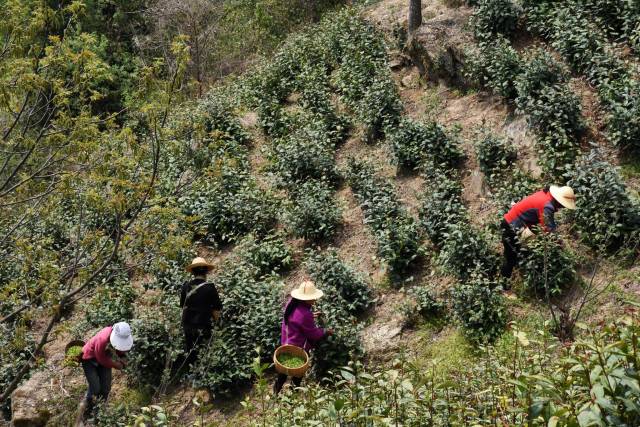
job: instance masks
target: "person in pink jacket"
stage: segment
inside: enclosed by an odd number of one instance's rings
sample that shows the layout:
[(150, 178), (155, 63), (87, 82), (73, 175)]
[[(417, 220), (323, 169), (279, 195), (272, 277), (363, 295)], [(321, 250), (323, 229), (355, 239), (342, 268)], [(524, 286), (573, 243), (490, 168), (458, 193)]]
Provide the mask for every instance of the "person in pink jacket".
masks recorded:
[(88, 384), (88, 390), (85, 398), (84, 413), (85, 417), (94, 411), (95, 404), (98, 399), (106, 401), (111, 388), (112, 368), (122, 370), (126, 365), (126, 353), (132, 348), (133, 340), (129, 324), (125, 322), (120, 322), (102, 329), (85, 344), (82, 350), (82, 365)]
[[(288, 344), (303, 348), (305, 351), (309, 351), (314, 345), (318, 341), (325, 337), (333, 334), (332, 330), (324, 330), (316, 325), (312, 309), (317, 299), (323, 296), (323, 292), (315, 287), (313, 283), (309, 281), (305, 281), (297, 288), (291, 292), (291, 297), (285, 307), (281, 328), (281, 345)], [(286, 374), (279, 374), (274, 385), (274, 393), (278, 395), (288, 378)], [(302, 378), (292, 378), (293, 385), (297, 387), (301, 384)]]

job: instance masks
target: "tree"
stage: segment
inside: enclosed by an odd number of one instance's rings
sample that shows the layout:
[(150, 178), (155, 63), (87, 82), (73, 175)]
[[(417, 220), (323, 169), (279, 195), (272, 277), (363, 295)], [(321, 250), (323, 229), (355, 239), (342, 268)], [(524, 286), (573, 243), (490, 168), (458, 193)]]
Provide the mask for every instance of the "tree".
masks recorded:
[(416, 30), (421, 26), (422, 22), (422, 4), (421, 0), (409, 0), (409, 5), (408, 28), (409, 36), (412, 37)]

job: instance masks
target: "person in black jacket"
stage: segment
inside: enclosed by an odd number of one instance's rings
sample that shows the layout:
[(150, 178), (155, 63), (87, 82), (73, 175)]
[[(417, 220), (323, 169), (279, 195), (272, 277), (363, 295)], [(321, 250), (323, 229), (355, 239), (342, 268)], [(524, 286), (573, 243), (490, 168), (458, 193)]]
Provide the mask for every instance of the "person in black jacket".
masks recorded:
[(211, 338), (213, 322), (219, 320), (222, 308), (222, 304), (216, 288), (213, 283), (207, 282), (206, 276), (214, 267), (203, 258), (197, 256), (186, 269), (195, 276), (181, 286), (180, 304), (182, 311), (182, 324), (185, 336), (185, 352), (186, 356), (185, 365), (190, 365), (197, 359), (199, 346), (207, 344)]

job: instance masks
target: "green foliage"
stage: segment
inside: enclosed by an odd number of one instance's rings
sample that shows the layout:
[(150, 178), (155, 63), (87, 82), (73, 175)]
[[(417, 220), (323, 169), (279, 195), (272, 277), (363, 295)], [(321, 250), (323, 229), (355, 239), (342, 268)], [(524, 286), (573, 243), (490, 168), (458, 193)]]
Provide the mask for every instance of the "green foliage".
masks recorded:
[(414, 262), (421, 254), (421, 236), (416, 222), (408, 215), (399, 202), (392, 183), (376, 175), (371, 165), (351, 159), (347, 173), (347, 178), (365, 214), (365, 221), (372, 229), (378, 243), (378, 253), (387, 263), (392, 274), (401, 276), (407, 273)]
[(452, 309), (456, 317), (463, 326), (468, 339), (479, 342), (492, 341), (501, 334), (506, 323), (506, 311), (501, 287), (491, 280), (481, 275), (473, 273), (468, 281), (458, 283), (451, 291)]
[(252, 425), (267, 424), (301, 425), (307, 423), (329, 425), (346, 421), (364, 424), (370, 423), (372, 418), (383, 419), (388, 424), (445, 426), (458, 425), (498, 425), (504, 422), (514, 425), (544, 426), (611, 425), (636, 426), (640, 420), (640, 412), (636, 403), (640, 397), (637, 350), (639, 327), (637, 318), (626, 318), (617, 323), (601, 328), (595, 328), (571, 346), (560, 343), (543, 330), (529, 335), (515, 328), (507, 348), (481, 347), (478, 361), (445, 373), (436, 366), (430, 369), (422, 369), (401, 359), (394, 361), (393, 368), (368, 371), (358, 362), (335, 372), (331, 379), (334, 387), (309, 384), (303, 393), (295, 393), (282, 398)]
[(291, 249), (281, 236), (274, 235), (270, 235), (258, 241), (255, 237), (250, 236), (241, 243), (239, 250), (239, 255), (247, 267), (251, 267), (254, 271), (255, 277), (262, 277), (285, 272), (292, 266), (293, 260), (293, 254)]
[(517, 95), (517, 91), (515, 85), (515, 81), (517, 77), (522, 71), (524, 67), (523, 61), (507, 39), (501, 36), (497, 36), (489, 42), (484, 43), (480, 43), (478, 52), (471, 53), (467, 67), (467, 73), (469, 77), (477, 81), (482, 85), (489, 88), (495, 93), (508, 99), (515, 99)]
[[(35, 342), (28, 329), (25, 325), (18, 322), (8, 322), (0, 324), (0, 388), (4, 390), (14, 379), (21, 367), (21, 363), (26, 362), (35, 347)], [(0, 405), (0, 412), (6, 420), (10, 418), (11, 399), (8, 399)]]
[(539, 233), (535, 238), (529, 239), (523, 247), (519, 261), (520, 271), (522, 275), (525, 289), (539, 297), (551, 297), (556, 296), (576, 281), (575, 267), (576, 263), (573, 255), (563, 248), (559, 237), (553, 233)]
[(517, 26), (518, 22), (519, 11), (514, 3), (510, 0), (481, 0), (474, 12), (473, 18), (474, 32), (476, 39), (490, 41), (495, 35), (500, 34), (508, 37), (513, 34)]
[(631, 198), (617, 169), (603, 159), (600, 153), (594, 150), (588, 155), (583, 156), (567, 174), (568, 184), (573, 188), (576, 194), (576, 210), (570, 213), (575, 227), (583, 241), (596, 250), (612, 252), (621, 247), (627, 241), (633, 240), (640, 232), (640, 205)]
[(134, 336), (134, 346), (128, 355), (128, 364), (126, 368), (129, 383), (138, 386), (148, 386), (157, 387), (169, 380), (170, 368), (182, 350), (182, 334), (179, 306), (176, 296), (166, 296), (160, 302), (162, 309), (146, 309), (131, 322), (132, 335)]
[(353, 268), (342, 261), (334, 249), (329, 249), (326, 251), (311, 252), (305, 263), (306, 268), (314, 282), (323, 289), (326, 287), (337, 290), (344, 303), (344, 309), (354, 315), (360, 314), (371, 306), (373, 302), (373, 293), (363, 276)]
[(410, 300), (401, 306), (401, 310), (404, 315), (404, 327), (413, 327), (422, 319), (432, 320), (447, 314), (447, 305), (436, 293), (435, 288), (428, 286), (417, 286), (410, 289), (408, 293)]
[(404, 118), (390, 136), (390, 141), (396, 157), (397, 163), (402, 167), (412, 169), (418, 168), (426, 160), (431, 165), (445, 169), (455, 168), (461, 161), (463, 154), (456, 141), (449, 137), (442, 126), (434, 122), (422, 124), (409, 119)]
[(468, 223), (463, 222), (450, 224), (443, 236), (443, 242), (437, 257), (437, 262), (446, 272), (455, 276), (463, 280), (467, 280), (471, 275), (480, 273), (488, 277), (492, 277), (496, 273), (498, 266), (498, 261), (497, 256), (492, 250), (488, 243), (486, 234), (471, 227)]
[(511, 170), (517, 158), (517, 152), (515, 147), (510, 139), (499, 138), (489, 133), (483, 133), (475, 144), (476, 152), (480, 170), (486, 177), (488, 182), (491, 187), (498, 187), (510, 178)]
[(137, 294), (126, 277), (116, 277), (112, 282), (99, 286), (93, 298), (88, 302), (85, 313), (86, 319), (91, 326), (98, 327), (103, 327), (112, 325), (118, 322), (131, 320), (134, 315), (134, 304)]
[(333, 189), (324, 181), (312, 180), (308, 180), (292, 191), (292, 204), (287, 219), (288, 224), (294, 235), (305, 238), (310, 241), (318, 242), (332, 237), (342, 221), (342, 210), (336, 205), (336, 201), (333, 193)]
[(468, 221), (466, 209), (462, 200), (462, 187), (459, 182), (442, 174), (441, 178), (429, 180), (428, 191), (425, 191), (421, 202), (420, 216), (421, 224), (432, 243), (440, 247), (445, 242), (445, 235), (451, 224), (466, 222)]

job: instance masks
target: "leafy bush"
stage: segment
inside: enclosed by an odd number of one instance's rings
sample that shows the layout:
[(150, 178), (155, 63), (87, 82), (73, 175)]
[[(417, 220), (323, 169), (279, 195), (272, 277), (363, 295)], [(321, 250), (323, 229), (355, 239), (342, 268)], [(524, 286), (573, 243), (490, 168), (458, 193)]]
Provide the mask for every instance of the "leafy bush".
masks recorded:
[(473, 17), (474, 32), (476, 39), (490, 41), (495, 35), (500, 34), (510, 36), (516, 29), (518, 22), (519, 11), (511, 0), (481, 0), (475, 10)]
[(608, 108), (608, 112), (605, 119), (607, 127), (606, 132), (608, 139), (618, 146), (625, 150), (632, 152), (637, 152), (640, 148), (640, 100), (640, 84), (636, 79), (624, 78), (615, 81), (601, 87), (600, 92), (601, 99)]
[(524, 65), (522, 60), (509, 41), (500, 36), (498, 36), (490, 42), (480, 44), (479, 51), (469, 55), (469, 59), (467, 67), (467, 73), (470, 78), (474, 79), (484, 86), (490, 89), (495, 93), (509, 99), (515, 99), (517, 95), (517, 91), (515, 85), (515, 81), (518, 75), (522, 72)]
[(313, 241), (320, 241), (332, 237), (342, 220), (342, 210), (336, 205), (336, 201), (331, 187), (325, 181), (310, 180), (295, 188), (292, 195), (293, 203), (288, 215), (288, 223), (294, 235)]
[(458, 283), (451, 292), (453, 312), (462, 325), (468, 338), (474, 341), (483, 342), (492, 341), (501, 334), (506, 323), (506, 311), (501, 289), (496, 283), (482, 275), (472, 274), (469, 281)]
[(490, 186), (495, 187), (506, 181), (517, 158), (517, 152), (511, 140), (500, 138), (490, 134), (486, 133), (476, 142), (475, 146), (480, 170), (485, 175)]
[(410, 289), (408, 293), (410, 301), (403, 305), (401, 309), (404, 316), (404, 327), (412, 327), (416, 325), (420, 318), (427, 319), (433, 319), (445, 315), (447, 308), (446, 303), (436, 295), (435, 291), (432, 287), (424, 286), (417, 286)]
[(344, 308), (352, 314), (358, 314), (370, 307), (373, 302), (373, 293), (363, 276), (340, 259), (335, 249), (328, 249), (327, 251), (321, 252), (311, 252), (305, 263), (306, 268), (314, 282), (324, 289), (324, 287), (329, 287), (337, 290), (345, 303)]
[(293, 254), (291, 249), (281, 236), (274, 235), (270, 235), (258, 241), (254, 236), (250, 236), (241, 243), (238, 253), (241, 258), (243, 263), (254, 270), (255, 277), (259, 278), (265, 276), (286, 272), (292, 266), (293, 260)]
[(494, 276), (497, 270), (498, 264), (497, 256), (491, 249), (484, 233), (470, 227), (468, 223), (460, 223), (450, 224), (443, 236), (444, 238), (440, 251), (437, 256), (437, 263), (447, 272), (463, 280), (468, 279), (471, 274), (477, 274), (481, 273), (488, 277)]
[(588, 155), (582, 157), (567, 174), (568, 181), (567, 185), (571, 186), (576, 194), (576, 210), (570, 213), (576, 229), (580, 234), (581, 240), (593, 248), (598, 250), (613, 251), (619, 248), (628, 240), (640, 233), (640, 206), (630, 198), (623, 181), (615, 167), (603, 160), (599, 152), (595, 150)]
[(149, 386), (156, 387), (169, 380), (172, 364), (182, 351), (182, 334), (179, 305), (176, 294), (162, 301), (161, 310), (147, 308), (137, 316), (131, 323), (132, 334), (134, 338), (134, 345), (128, 356), (128, 364), (126, 368), (128, 374), (128, 381), (132, 384), (139, 386)]
[(457, 143), (447, 136), (443, 127), (434, 122), (422, 124), (409, 119), (404, 118), (390, 136), (390, 141), (394, 151), (398, 164), (402, 167), (414, 169), (422, 165), (424, 160), (428, 160), (431, 165), (445, 169), (455, 168), (461, 161), (463, 154)]
[(96, 292), (92, 299), (88, 302), (85, 313), (86, 319), (89, 324), (95, 327), (102, 327), (109, 326), (121, 321), (128, 321), (132, 319), (134, 315), (134, 302), (137, 295), (131, 284), (126, 277), (119, 278), (108, 284), (97, 287)]
[(523, 247), (519, 261), (519, 265), (525, 288), (540, 297), (551, 296), (556, 296), (573, 283), (576, 278), (575, 261), (571, 254), (562, 247), (559, 237), (553, 233), (539, 233), (535, 238), (529, 239)]
[(425, 191), (421, 202), (420, 216), (421, 224), (430, 240), (434, 245), (441, 246), (445, 239), (445, 235), (451, 225), (468, 221), (466, 208), (463, 203), (462, 198), (462, 187), (459, 181), (443, 176), (439, 179), (428, 180), (427, 191)]
[[(33, 338), (26, 327), (18, 322), (8, 322), (0, 324), (0, 388), (3, 390), (12, 382), (22, 367), (29, 359), (32, 353), (35, 349), (35, 342)], [(11, 400), (10, 398), (0, 404), (0, 413), (3, 419), (11, 419)]]
[(388, 264), (390, 272), (394, 275), (404, 275), (421, 253), (421, 236), (416, 223), (407, 213), (399, 202), (393, 184), (375, 175), (371, 165), (351, 159), (347, 173), (347, 178), (364, 212), (365, 222), (371, 226), (378, 243), (378, 253)]

